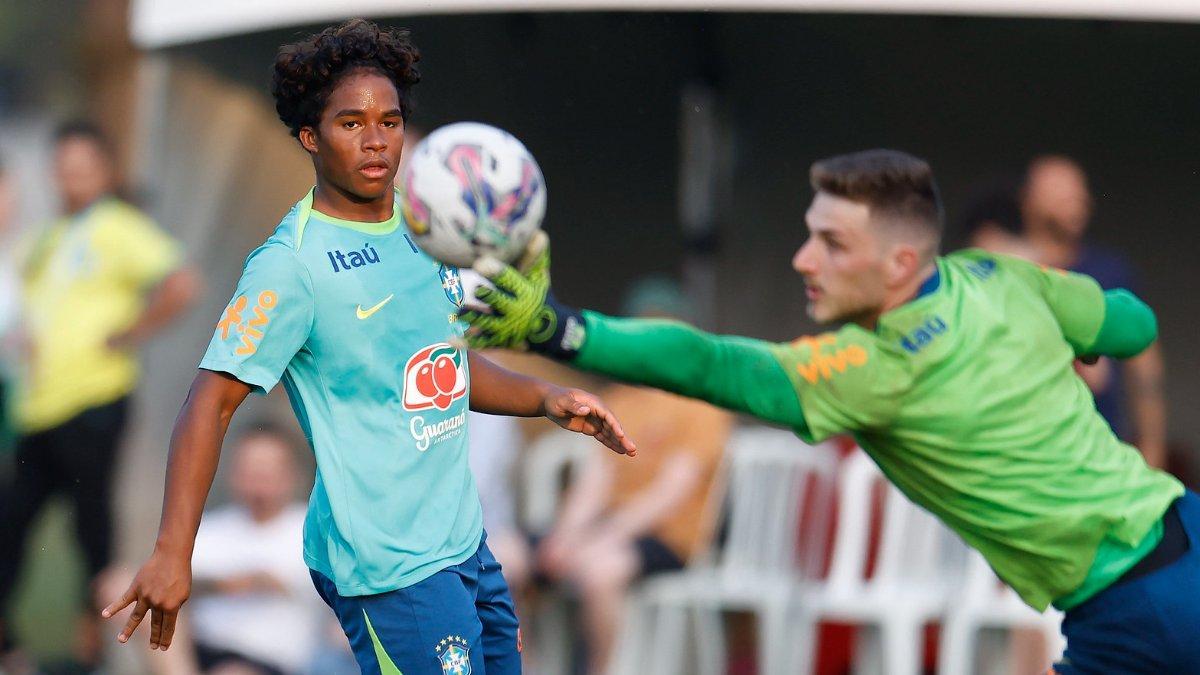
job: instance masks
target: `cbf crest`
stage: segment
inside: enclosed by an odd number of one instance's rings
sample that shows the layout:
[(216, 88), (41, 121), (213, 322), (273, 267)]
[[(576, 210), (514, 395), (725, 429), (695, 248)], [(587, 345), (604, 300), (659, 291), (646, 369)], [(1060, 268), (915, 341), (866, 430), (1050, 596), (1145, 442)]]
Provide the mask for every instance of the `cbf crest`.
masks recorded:
[(459, 307), (463, 306), (464, 298), (464, 291), (459, 272), (457, 267), (441, 264), (438, 271), (439, 277), (441, 281), (442, 287), (448, 299), (454, 304)]
[(470, 661), (469, 646), (466, 640), (460, 636), (448, 636), (439, 642), (436, 649), (441, 666), (443, 675), (470, 675), (472, 671)]

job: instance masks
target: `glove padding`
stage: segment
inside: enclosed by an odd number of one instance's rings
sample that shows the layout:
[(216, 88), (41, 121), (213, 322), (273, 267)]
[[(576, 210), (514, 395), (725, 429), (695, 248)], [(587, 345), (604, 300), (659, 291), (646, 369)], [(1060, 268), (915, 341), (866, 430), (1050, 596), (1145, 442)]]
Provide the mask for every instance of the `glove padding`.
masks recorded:
[(460, 317), (471, 325), (466, 335), (467, 345), (473, 349), (500, 348), (534, 351), (562, 359), (570, 359), (582, 344), (584, 323), (579, 311), (556, 302), (550, 291), (550, 265), (549, 238), (540, 230), (531, 239), (516, 268), (491, 257), (479, 258), (472, 268), (493, 283), (496, 288), (478, 287), (474, 297), (492, 309), (492, 315), (469, 310), (460, 311)]

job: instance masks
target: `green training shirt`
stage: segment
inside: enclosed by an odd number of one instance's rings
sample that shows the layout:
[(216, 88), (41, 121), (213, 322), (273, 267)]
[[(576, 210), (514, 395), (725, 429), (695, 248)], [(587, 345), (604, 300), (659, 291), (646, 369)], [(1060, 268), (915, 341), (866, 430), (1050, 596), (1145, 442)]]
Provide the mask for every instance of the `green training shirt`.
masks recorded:
[(913, 501), (929, 510), (983, 554), (998, 575), (1030, 605), (1041, 611), (1058, 598), (1071, 607), (1112, 583), (1153, 546), (1162, 514), (1184, 489), (1175, 478), (1147, 466), (1136, 449), (1119, 441), (1095, 409), (1091, 393), (1072, 368), (1075, 357), (1096, 352), (1106, 320), (1106, 296), (1093, 279), (979, 251), (965, 251), (938, 259), (938, 289), (884, 314), (873, 332), (855, 325), (781, 345), (740, 337), (713, 336), (673, 322), (614, 319), (586, 311), (587, 337), (575, 361), (575, 366), (705, 399), (792, 428), (806, 441), (817, 442), (839, 433), (851, 433), (891, 480)]

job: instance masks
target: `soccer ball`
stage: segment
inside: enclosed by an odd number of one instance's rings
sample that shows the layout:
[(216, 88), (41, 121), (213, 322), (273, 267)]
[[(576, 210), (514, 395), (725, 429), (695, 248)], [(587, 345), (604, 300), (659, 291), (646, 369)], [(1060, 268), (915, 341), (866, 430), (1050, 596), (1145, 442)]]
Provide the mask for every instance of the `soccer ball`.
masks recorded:
[(402, 215), (415, 243), (427, 253), (441, 262), (459, 267), (470, 267), (480, 256), (489, 255), (510, 264), (519, 257), (530, 238), (540, 227), (546, 207), (546, 190), (539, 166), (524, 145), (509, 133), (481, 123), (465, 122), (441, 127), (430, 134), (417, 145), (402, 172), (399, 181)]

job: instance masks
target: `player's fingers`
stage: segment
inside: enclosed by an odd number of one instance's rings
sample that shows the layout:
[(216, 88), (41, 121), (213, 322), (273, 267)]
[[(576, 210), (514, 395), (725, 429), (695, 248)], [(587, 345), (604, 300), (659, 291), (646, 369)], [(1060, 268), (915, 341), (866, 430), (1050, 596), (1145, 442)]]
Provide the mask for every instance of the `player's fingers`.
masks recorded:
[(502, 293), (514, 298), (519, 298), (528, 295), (531, 289), (529, 281), (513, 268), (505, 265), (505, 268), (491, 280)]
[(592, 411), (592, 407), (588, 398), (577, 392), (568, 392), (564, 397), (560, 398), (558, 402), (563, 413), (579, 416), (586, 416)]
[(473, 320), (469, 321), (472, 330), (477, 333), (488, 332), (494, 332), (500, 327), (501, 321), (497, 317), (480, 314)]
[(481, 286), (475, 290), (475, 297), (489, 306), (499, 315), (507, 314), (511, 312), (515, 303), (511, 296), (504, 292)]
[(473, 263), (472, 267), (476, 272), (495, 283), (497, 279), (509, 266), (494, 257), (485, 255), (480, 257)]
[(543, 259), (548, 257), (549, 238), (545, 231), (540, 229), (536, 231), (527, 244), (517, 265), (518, 270), (526, 274), (531, 273)]
[(606, 408), (600, 407), (594, 413), (601, 427), (609, 433), (617, 443), (625, 454), (636, 455), (637, 450), (636, 445), (627, 437), (623, 428), (615, 416)]
[(119, 642), (124, 643), (128, 641), (143, 619), (149, 607), (147, 602), (143, 599), (139, 598), (135, 607), (129, 619), (117, 638)]
[(137, 594), (132, 584), (122, 597), (104, 608), (101, 613), (103, 618), (110, 618), (114, 615), (119, 612), (132, 603), (137, 600)]
[(162, 610), (158, 609), (151, 609), (150, 638), (150, 649), (154, 650), (159, 648), (163, 621)]
[(171, 645), (175, 628), (177, 612), (165, 612), (163, 618), (159, 646), (160, 649), (165, 651)]

